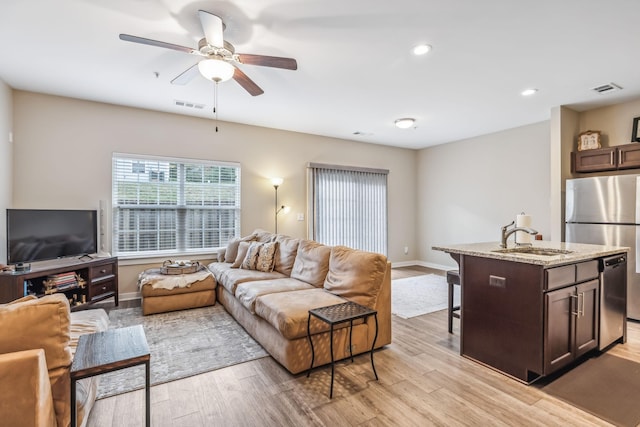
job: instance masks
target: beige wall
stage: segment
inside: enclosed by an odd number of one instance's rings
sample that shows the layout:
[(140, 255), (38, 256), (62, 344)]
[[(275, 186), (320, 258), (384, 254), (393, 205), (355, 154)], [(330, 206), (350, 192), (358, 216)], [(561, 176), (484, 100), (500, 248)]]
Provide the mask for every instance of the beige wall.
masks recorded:
[(12, 177), (12, 144), (9, 136), (12, 131), (12, 90), (0, 79), (0, 263), (6, 263), (6, 227), (4, 226), (6, 219), (6, 209), (11, 207)]
[[(603, 147), (610, 147), (630, 143), (631, 141), (633, 118), (640, 116), (640, 98), (632, 101), (595, 109), (579, 113), (579, 124), (578, 133), (589, 130), (597, 130), (601, 131), (602, 143)], [(577, 146), (577, 133), (574, 141), (574, 147)]]
[(5, 226), (7, 208), (11, 207), (11, 194), (13, 169), (12, 166), (12, 144), (9, 139), (9, 135), (13, 129), (13, 119), (12, 90), (0, 79), (0, 263), (5, 263), (7, 259), (7, 230)]
[[(13, 204), (17, 208), (57, 208), (98, 209), (101, 200), (110, 206), (111, 184), (111, 155), (116, 152), (241, 162), (242, 168), (242, 233), (246, 234), (257, 228), (274, 229), (274, 190), (269, 180), (274, 175), (285, 179), (278, 192), (280, 202), (292, 207), (290, 214), (279, 216), (278, 231), (297, 237), (306, 237), (306, 221), (296, 221), (296, 213), (306, 213), (306, 163), (315, 162), (389, 169), (389, 259), (395, 263), (416, 260), (416, 151), (224, 122), (219, 122), (219, 132), (215, 133), (215, 122), (209, 120), (19, 91), (13, 93), (15, 127)], [(121, 293), (135, 293), (135, 277), (140, 270), (154, 265), (127, 265), (121, 261)], [(404, 255), (403, 246), (410, 246), (409, 254)], [(110, 239), (107, 232), (106, 251), (110, 246)]]
[(532, 215), (533, 221), (532, 227), (542, 234), (545, 240), (549, 239), (551, 219), (550, 198), (550, 122), (534, 124), (465, 140), (424, 149), (419, 152), (418, 169), (418, 213), (419, 257), (426, 265), (456, 267), (455, 263), (447, 254), (430, 249), (434, 245), (495, 241), (500, 240), (500, 227), (515, 219), (516, 215), (522, 212)]

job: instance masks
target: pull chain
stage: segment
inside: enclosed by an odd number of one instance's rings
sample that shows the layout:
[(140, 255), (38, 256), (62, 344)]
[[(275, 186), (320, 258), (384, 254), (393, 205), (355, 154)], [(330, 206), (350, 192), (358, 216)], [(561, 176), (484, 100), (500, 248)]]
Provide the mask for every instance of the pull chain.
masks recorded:
[(215, 131), (218, 132), (218, 111), (217, 113), (218, 107), (217, 109), (218, 101), (218, 83), (216, 80), (214, 88), (214, 102), (213, 111), (216, 125), (215, 126)]

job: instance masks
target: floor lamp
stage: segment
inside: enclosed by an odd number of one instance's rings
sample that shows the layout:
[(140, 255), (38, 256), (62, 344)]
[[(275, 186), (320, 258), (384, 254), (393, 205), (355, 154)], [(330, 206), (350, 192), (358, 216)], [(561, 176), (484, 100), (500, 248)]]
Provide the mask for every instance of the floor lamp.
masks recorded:
[(275, 210), (274, 208), (275, 216), (275, 232), (277, 235), (278, 225), (278, 215), (281, 210), (285, 208), (285, 206), (283, 206), (279, 208), (278, 203), (278, 187), (283, 183), (283, 179), (281, 178), (272, 178), (272, 183), (275, 190)]

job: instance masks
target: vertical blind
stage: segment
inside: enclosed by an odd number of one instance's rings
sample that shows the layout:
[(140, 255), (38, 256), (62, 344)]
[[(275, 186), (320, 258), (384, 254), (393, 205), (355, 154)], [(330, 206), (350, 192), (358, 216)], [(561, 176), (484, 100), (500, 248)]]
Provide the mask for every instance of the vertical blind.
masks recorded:
[(310, 163), (309, 174), (311, 214), (310, 231), (313, 239), (328, 245), (343, 245), (357, 249), (385, 254), (387, 254), (387, 170), (355, 168)]
[(164, 254), (206, 252), (225, 245), (230, 238), (240, 235), (240, 181), (241, 171), (239, 163), (232, 163), (121, 154), (114, 154), (112, 160), (113, 252), (120, 256), (150, 256)]

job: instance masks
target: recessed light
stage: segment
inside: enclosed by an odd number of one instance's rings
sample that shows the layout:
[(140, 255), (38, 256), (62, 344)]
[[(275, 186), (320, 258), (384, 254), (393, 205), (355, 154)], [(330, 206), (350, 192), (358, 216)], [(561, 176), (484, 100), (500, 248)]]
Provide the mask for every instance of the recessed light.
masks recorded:
[(538, 89), (533, 88), (529, 88), (521, 92), (521, 95), (524, 96), (530, 96), (536, 93), (537, 93)]
[(416, 119), (412, 118), (402, 118), (400, 119), (395, 120), (395, 126), (401, 129), (406, 129), (411, 128), (414, 124)]
[(432, 48), (432, 46), (427, 44), (422, 44), (414, 47), (412, 51), (414, 55), (423, 55), (429, 52)]

